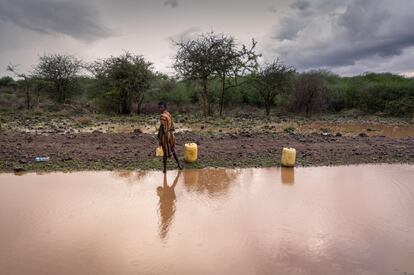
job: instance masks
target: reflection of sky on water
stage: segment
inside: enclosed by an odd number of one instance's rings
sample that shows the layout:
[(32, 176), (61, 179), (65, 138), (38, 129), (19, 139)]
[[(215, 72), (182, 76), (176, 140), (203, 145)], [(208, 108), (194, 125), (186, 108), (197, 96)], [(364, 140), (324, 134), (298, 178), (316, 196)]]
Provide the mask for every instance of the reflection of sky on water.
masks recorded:
[[(167, 198), (167, 204), (174, 202), (167, 209), (164, 220), (160, 209), (163, 199), (156, 190), (165, 185), (162, 173), (156, 171), (55, 173), (41, 175), (29, 174), (17, 177), (11, 174), (0, 174), (0, 274), (10, 274), (12, 269), (15, 274), (117, 274), (156, 273), (185, 274), (205, 273), (274, 274), (276, 270), (282, 274), (387, 274), (396, 270), (401, 273), (413, 271), (414, 243), (412, 236), (414, 225), (414, 187), (411, 183), (414, 167), (401, 165), (298, 168), (283, 171), (279, 168), (226, 170), (222, 169), (184, 170), (173, 189), (174, 196)], [(178, 171), (169, 171), (165, 180), (169, 187), (173, 186)]]

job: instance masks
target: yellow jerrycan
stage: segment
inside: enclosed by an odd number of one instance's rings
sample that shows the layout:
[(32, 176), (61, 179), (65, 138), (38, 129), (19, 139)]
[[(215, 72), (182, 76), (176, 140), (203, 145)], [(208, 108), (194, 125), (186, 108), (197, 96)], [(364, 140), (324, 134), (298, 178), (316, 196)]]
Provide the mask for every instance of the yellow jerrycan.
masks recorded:
[(191, 163), (197, 161), (198, 155), (198, 148), (196, 143), (188, 143), (184, 145), (184, 160), (189, 163)]
[(281, 161), (281, 165), (284, 167), (293, 167), (295, 166), (296, 156), (296, 149), (292, 148), (283, 148), (282, 152)]
[(164, 153), (163, 155), (163, 150), (161, 146), (158, 146), (156, 149), (156, 157), (163, 157)]

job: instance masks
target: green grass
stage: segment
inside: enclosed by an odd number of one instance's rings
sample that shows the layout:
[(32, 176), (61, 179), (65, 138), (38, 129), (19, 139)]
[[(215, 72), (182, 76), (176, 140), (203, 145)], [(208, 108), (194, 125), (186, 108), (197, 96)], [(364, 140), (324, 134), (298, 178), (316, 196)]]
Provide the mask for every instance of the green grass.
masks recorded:
[(286, 133), (292, 133), (296, 130), (295, 129), (294, 127), (286, 127), (286, 129), (285, 127), (283, 131)]
[[(162, 170), (162, 159), (153, 157), (143, 161), (132, 161), (127, 163), (96, 161), (80, 161), (74, 160), (57, 162), (35, 163), (20, 164), (19, 162), (0, 160), (0, 172), (13, 172), (15, 168), (20, 168), (25, 172), (53, 172), (58, 171), (69, 172), (74, 171), (127, 170)], [(183, 162), (185, 169), (220, 168), (253, 168), (276, 167), (280, 167), (280, 162), (278, 158), (274, 156), (258, 156), (254, 157), (246, 157), (235, 160), (208, 160), (198, 161), (194, 163), (187, 163)], [(297, 161), (297, 166), (309, 167), (310, 166), (332, 166), (356, 164), (370, 163), (374, 164), (387, 163), (395, 163), (414, 164), (413, 160), (406, 156), (397, 157), (393, 156), (389, 156), (381, 159), (373, 157), (370, 159), (355, 159), (350, 161), (342, 159), (336, 159), (332, 160), (328, 163), (315, 160), (311, 158), (302, 158)], [(168, 171), (177, 169), (175, 162), (169, 160), (167, 164)]]
[[(0, 160), (0, 172), (11, 172), (16, 168), (20, 168), (24, 171), (43, 171), (47, 172), (60, 171), (82, 171), (89, 170), (93, 171), (102, 170), (133, 170), (137, 169), (146, 170), (162, 170), (162, 159), (158, 158), (151, 158), (140, 162), (136, 161), (125, 163), (94, 161), (79, 161), (75, 160), (56, 162), (44, 162), (40, 163), (32, 162), (25, 164), (18, 163), (20, 162)], [(194, 163), (190, 163), (182, 162), (185, 169), (200, 169), (210, 167), (237, 168), (258, 167), (268, 167), (279, 166), (280, 164), (275, 158), (265, 157), (254, 157), (252, 158), (244, 158), (233, 161), (214, 160), (202, 161), (198, 161)], [(169, 170), (176, 169), (176, 163), (170, 160), (166, 163)]]

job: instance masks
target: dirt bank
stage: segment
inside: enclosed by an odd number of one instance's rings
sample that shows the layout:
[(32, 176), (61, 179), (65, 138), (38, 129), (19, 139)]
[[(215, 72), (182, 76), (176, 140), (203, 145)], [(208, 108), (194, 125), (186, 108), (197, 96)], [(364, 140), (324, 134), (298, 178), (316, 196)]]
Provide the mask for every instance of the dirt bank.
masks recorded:
[[(298, 152), (298, 165), (308, 166), (334, 165), (368, 163), (414, 163), (414, 138), (410, 137), (402, 138), (392, 138), (381, 136), (368, 137), (364, 135), (351, 137), (326, 134), (264, 133), (255, 134), (242, 132), (238, 134), (228, 134), (220, 133), (211, 135), (190, 133), (177, 133), (178, 152), (181, 157), (183, 144), (187, 142), (195, 142), (199, 144), (199, 163), (185, 166), (194, 168), (209, 167), (255, 167), (278, 166), (279, 162), (281, 149), (287, 146), (296, 148)], [(85, 133), (40, 135), (31, 133), (3, 132), (0, 136), (0, 171), (27, 170), (78, 170), (111, 169), (158, 169), (162, 166), (160, 160), (154, 157), (156, 141), (153, 135), (142, 133), (131, 134), (121, 133)], [(49, 163), (34, 163), (35, 156), (50, 156)]]

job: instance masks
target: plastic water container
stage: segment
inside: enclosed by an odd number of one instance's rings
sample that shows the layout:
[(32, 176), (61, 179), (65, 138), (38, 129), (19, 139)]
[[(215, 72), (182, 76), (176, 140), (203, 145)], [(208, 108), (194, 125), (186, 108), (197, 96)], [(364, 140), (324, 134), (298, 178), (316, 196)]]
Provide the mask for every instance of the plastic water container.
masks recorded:
[(198, 157), (198, 147), (196, 143), (188, 143), (184, 145), (184, 160), (189, 163), (196, 162)]
[(295, 166), (296, 156), (296, 149), (292, 148), (283, 148), (281, 160), (281, 165), (284, 167), (293, 167)]
[(164, 153), (163, 155), (163, 150), (161, 146), (160, 146), (156, 148), (156, 157), (163, 157)]

